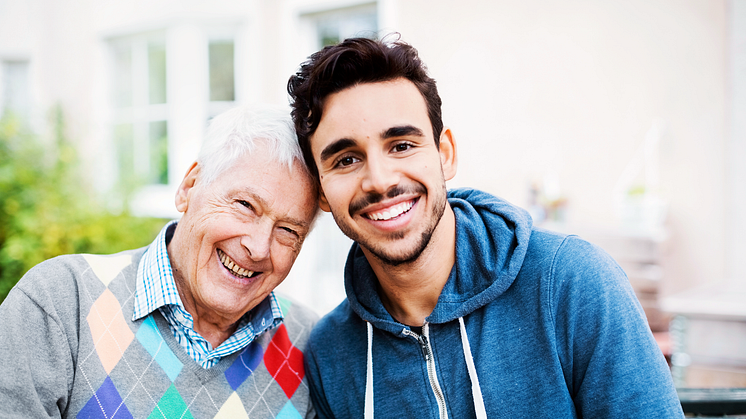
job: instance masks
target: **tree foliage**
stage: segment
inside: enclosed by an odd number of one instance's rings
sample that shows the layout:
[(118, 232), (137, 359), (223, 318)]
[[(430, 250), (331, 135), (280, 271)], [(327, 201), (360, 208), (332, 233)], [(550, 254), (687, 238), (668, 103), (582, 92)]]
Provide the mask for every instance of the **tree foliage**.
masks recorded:
[(54, 112), (54, 132), (51, 139), (45, 141), (25, 128), (18, 118), (6, 114), (0, 121), (0, 302), (26, 271), (41, 261), (63, 254), (78, 253), (92, 253), (105, 254), (148, 245), (166, 221), (160, 219), (135, 217), (125, 212), (116, 214), (108, 211), (90, 190), (79, 170), (75, 149), (63, 134), (62, 114), (59, 109)]

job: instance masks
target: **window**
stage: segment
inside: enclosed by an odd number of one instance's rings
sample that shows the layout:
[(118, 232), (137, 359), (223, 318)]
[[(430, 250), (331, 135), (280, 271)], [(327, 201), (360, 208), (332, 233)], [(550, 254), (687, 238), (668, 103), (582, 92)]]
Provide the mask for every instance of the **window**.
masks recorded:
[(179, 215), (172, 204), (175, 190), (192, 161), (197, 156), (206, 124), (209, 119), (235, 105), (241, 95), (239, 89), (241, 76), (236, 69), (239, 57), (236, 40), (238, 29), (233, 23), (219, 24), (179, 24), (156, 31), (111, 38), (107, 41), (108, 59), (107, 137), (106, 149), (111, 169), (105, 180), (109, 187), (118, 186), (133, 214), (173, 218)]
[(113, 111), (112, 133), (116, 150), (118, 171), (120, 182), (140, 184), (168, 184), (168, 139), (166, 69), (166, 48), (162, 37), (136, 37), (112, 41), (112, 82), (111, 86)]
[(1, 75), (2, 87), (0, 91), (0, 114), (7, 111), (10, 111), (17, 115), (22, 117), (26, 115), (29, 110), (30, 106), (29, 73), (29, 61), (15, 60), (2, 61)]
[(235, 101), (234, 65), (234, 45), (232, 41), (212, 41), (209, 45), (209, 77), (210, 101)]
[(377, 37), (377, 12), (375, 3), (369, 3), (351, 7), (306, 14), (303, 18), (311, 22), (311, 26), (313, 34), (312, 38), (316, 40), (315, 51), (325, 46), (336, 44), (349, 37), (359, 36), (373, 38)]
[(234, 106), (236, 100), (235, 77), (235, 49), (233, 39), (213, 39), (208, 42), (209, 92), (208, 117), (213, 117), (222, 112)]

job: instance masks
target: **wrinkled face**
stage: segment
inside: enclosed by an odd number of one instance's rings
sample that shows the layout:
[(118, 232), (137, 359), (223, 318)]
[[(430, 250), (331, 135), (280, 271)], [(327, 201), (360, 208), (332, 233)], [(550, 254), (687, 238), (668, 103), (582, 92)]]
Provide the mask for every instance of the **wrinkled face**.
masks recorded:
[(296, 161), (293, 171), (267, 157), (266, 147), (260, 141), (252, 155), (240, 158), (232, 168), (227, 170), (207, 186), (200, 182), (200, 165), (193, 166), (181, 185), (176, 199), (177, 207), (184, 214), (168, 247), (180, 294), (188, 309), (193, 305), (199, 310), (207, 310), (225, 317), (240, 317), (264, 299), (288, 274), (310, 228), (317, 206), (317, 199), (312, 182)]
[(445, 182), (455, 174), (455, 166), (451, 167), (443, 153), (450, 150), (450, 142), (439, 150), (435, 145), (424, 99), (413, 83), (403, 78), (392, 81), (361, 84), (345, 89), (326, 98), (319, 126), (310, 139), (312, 152), (319, 171), (322, 193), (320, 205), (325, 211), (331, 211), (338, 225), (344, 233), (386, 264), (395, 265), (415, 260), (428, 245), (447, 204)]

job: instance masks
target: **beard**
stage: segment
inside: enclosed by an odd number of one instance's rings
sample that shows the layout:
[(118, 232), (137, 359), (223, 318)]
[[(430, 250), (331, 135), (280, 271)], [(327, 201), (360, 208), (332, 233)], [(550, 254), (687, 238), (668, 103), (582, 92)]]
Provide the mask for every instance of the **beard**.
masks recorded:
[[(445, 205), (447, 205), (447, 195), (444, 181), (442, 187), (435, 191), (432, 197), (432, 205), (426, 212), (427, 220), (417, 239), (406, 249), (393, 252), (388, 244), (405, 238), (406, 231), (399, 231), (388, 234), (383, 240), (368, 236), (354, 230), (350, 224), (341, 216), (332, 211), (332, 215), (340, 229), (345, 235), (367, 250), (383, 263), (390, 266), (398, 266), (416, 261), (428, 246), (437, 227), (445, 211)], [(424, 195), (426, 191), (425, 185), (419, 184), (405, 188), (398, 185), (391, 188), (384, 194), (371, 193), (350, 203), (348, 210), (348, 214), (355, 214), (368, 205), (379, 202), (385, 198), (393, 198), (404, 193), (416, 193)]]

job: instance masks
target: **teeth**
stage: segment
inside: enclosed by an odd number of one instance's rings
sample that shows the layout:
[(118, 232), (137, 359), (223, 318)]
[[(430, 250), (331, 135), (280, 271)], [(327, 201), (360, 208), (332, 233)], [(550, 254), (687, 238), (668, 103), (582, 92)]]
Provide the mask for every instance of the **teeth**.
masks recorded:
[(375, 221), (382, 220), (388, 220), (398, 216), (412, 208), (413, 204), (413, 201), (407, 201), (390, 208), (386, 210), (381, 213), (371, 213), (367, 214), (368, 218)]
[(228, 269), (232, 271), (236, 276), (247, 277), (247, 278), (253, 276), (255, 272), (254, 271), (250, 271), (240, 267), (231, 260), (225, 253), (218, 249), (218, 252), (221, 263)]

